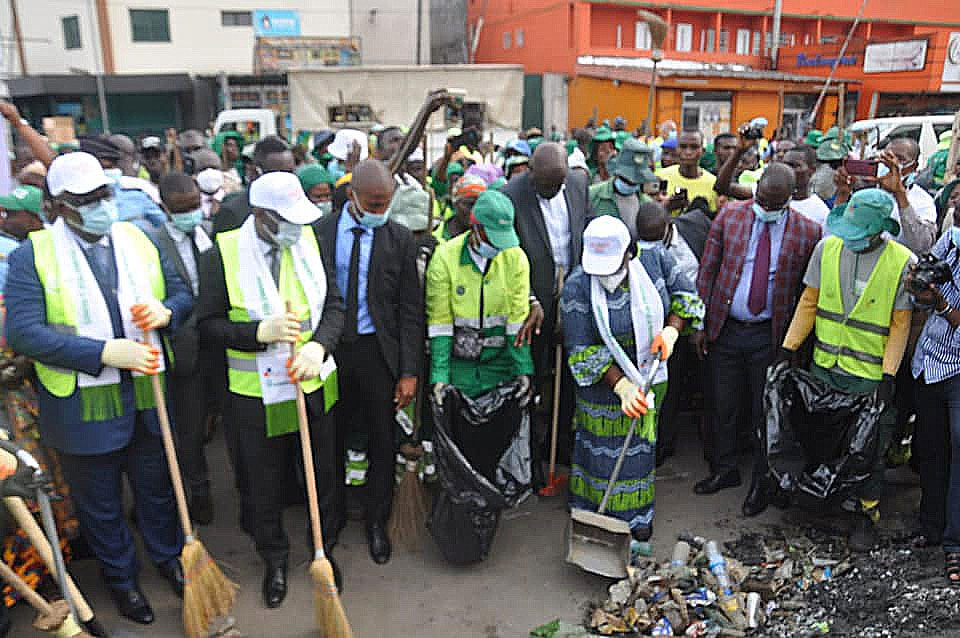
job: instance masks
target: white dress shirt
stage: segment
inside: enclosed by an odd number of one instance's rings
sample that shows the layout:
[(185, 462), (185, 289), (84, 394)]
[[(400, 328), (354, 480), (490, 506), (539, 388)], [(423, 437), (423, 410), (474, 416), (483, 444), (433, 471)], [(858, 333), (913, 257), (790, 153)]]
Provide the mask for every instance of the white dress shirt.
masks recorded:
[(184, 264), (188, 275), (190, 279), (189, 283), (195, 297), (199, 294), (199, 287), (198, 268), (194, 253), (194, 241), (191, 236), (176, 228), (173, 224), (168, 221), (165, 224), (166, 229), (174, 244), (180, 257)]
[(570, 258), (571, 251), (570, 246), (571, 239), (570, 220), (565, 198), (565, 187), (561, 187), (558, 193), (551, 199), (545, 199), (537, 195), (538, 200), (549, 238), (556, 268), (566, 276), (571, 269)]

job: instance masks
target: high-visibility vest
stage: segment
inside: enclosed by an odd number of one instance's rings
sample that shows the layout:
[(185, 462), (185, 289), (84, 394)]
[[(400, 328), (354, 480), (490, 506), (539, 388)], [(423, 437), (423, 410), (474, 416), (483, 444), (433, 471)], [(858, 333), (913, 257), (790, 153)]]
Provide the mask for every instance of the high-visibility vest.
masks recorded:
[(821, 260), (821, 279), (815, 326), (816, 341), (814, 349), (814, 360), (817, 365), (827, 369), (837, 366), (849, 374), (862, 378), (880, 381), (883, 375), (883, 356), (888, 338), (896, 294), (903, 269), (912, 255), (911, 251), (895, 241), (888, 241), (854, 308), (848, 313), (844, 310), (840, 282), (840, 257), (843, 241), (834, 235), (825, 240)]
[[(52, 229), (43, 229), (30, 233), (29, 237), (33, 245), (35, 269), (43, 286), (47, 326), (71, 334), (76, 334), (76, 312), (73, 306), (73, 298), (62, 291), (59, 264)], [(129, 241), (136, 245), (135, 253), (141, 259), (151, 285), (151, 293), (155, 299), (163, 300), (166, 296), (164, 279), (158, 251), (152, 241), (134, 224), (127, 222), (115, 222), (110, 230), (119, 239)], [(35, 361), (37, 376), (42, 384), (52, 395), (62, 398), (72, 395), (76, 388), (77, 372), (61, 368), (51, 367)], [(135, 377), (135, 381), (143, 378), (149, 383), (149, 377)]]
[[(239, 256), (239, 238), (242, 228), (217, 234), (217, 242), (221, 253), (225, 280), (230, 307), (228, 313), (230, 321), (242, 323), (251, 321), (244, 298), (239, 276), (240, 269), (244, 267)], [(279, 282), (279, 293), (281, 298), (292, 303), (293, 309), (301, 323), (301, 332), (297, 342), (298, 346), (307, 343), (313, 336), (309, 302), (295, 269), (290, 249), (286, 247), (282, 252)], [(238, 395), (261, 398), (262, 394), (255, 353), (227, 348), (226, 353), (227, 358), (229, 390)], [(306, 250), (320, 252), (311, 226), (303, 226), (303, 236)], [(304, 392), (309, 394), (319, 389), (325, 384), (318, 377), (300, 382)]]

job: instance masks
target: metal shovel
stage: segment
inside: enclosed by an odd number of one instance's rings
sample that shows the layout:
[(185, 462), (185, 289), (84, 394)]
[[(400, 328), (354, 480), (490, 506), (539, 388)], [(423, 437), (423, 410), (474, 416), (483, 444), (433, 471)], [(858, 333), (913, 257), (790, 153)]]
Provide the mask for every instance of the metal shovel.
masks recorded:
[[(629, 448), (638, 419), (633, 419), (620, 452), (600, 505), (596, 512), (575, 508), (571, 508), (571, 519), (567, 529), (567, 550), (566, 561), (576, 565), (589, 572), (612, 578), (623, 578), (627, 576), (626, 568), (630, 558), (631, 531), (628, 523), (621, 519), (605, 515), (606, 508), (624, 461), (626, 453)], [(661, 361), (657, 357), (652, 365), (643, 390), (648, 393)]]

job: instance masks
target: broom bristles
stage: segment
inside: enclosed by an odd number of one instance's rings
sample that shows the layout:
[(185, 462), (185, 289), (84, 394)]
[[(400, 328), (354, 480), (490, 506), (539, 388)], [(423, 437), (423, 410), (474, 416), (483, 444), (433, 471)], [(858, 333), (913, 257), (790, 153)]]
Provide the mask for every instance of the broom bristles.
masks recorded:
[(650, 32), (653, 49), (661, 49), (666, 38), (669, 27), (665, 20), (658, 15), (648, 11), (642, 10), (638, 10), (638, 16), (647, 23)]
[(427, 497), (424, 486), (419, 479), (415, 464), (413, 469), (407, 468), (400, 482), (395, 499), (395, 503), (388, 526), (389, 536), (412, 552), (420, 548), (428, 512)]
[(310, 565), (309, 572), (314, 584), (314, 592), (316, 620), (320, 635), (324, 638), (353, 638), (353, 633), (338, 594), (331, 562), (326, 557), (315, 559)]
[(226, 615), (236, 602), (237, 585), (225, 577), (219, 567), (199, 541), (193, 540), (185, 545), (180, 558), (184, 573), (183, 622), (187, 638), (205, 638), (211, 622), (215, 617)]

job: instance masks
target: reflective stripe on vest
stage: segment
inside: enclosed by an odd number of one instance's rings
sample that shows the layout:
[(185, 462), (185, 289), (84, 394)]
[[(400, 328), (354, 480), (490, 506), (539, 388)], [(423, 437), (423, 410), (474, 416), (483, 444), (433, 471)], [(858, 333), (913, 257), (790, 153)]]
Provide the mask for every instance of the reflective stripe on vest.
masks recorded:
[[(239, 254), (239, 234), (244, 231), (237, 229), (218, 234), (216, 238), (221, 254), (230, 308), (227, 315), (230, 321), (243, 323), (251, 321), (244, 298), (238, 272), (242, 266)], [(297, 344), (302, 345), (312, 338), (310, 303), (297, 276), (290, 249), (284, 249), (282, 254), (279, 283), (279, 291), (282, 299), (291, 301), (295, 312), (301, 324), (301, 333)], [(260, 398), (262, 394), (255, 353), (227, 348), (226, 352), (228, 369), (229, 390), (238, 395)], [(305, 225), (303, 236), (308, 250), (319, 251), (315, 236), (311, 227)], [(301, 382), (304, 392), (311, 393), (322, 387), (323, 383), (318, 377)]]
[[(45, 309), (48, 328), (67, 334), (77, 334), (76, 315), (72, 296), (63, 292), (53, 233), (49, 228), (31, 232), (29, 236), (33, 246), (35, 268), (44, 290)], [(143, 264), (147, 269), (153, 296), (161, 301), (166, 297), (164, 280), (158, 252), (151, 240), (136, 226), (127, 222), (115, 222), (111, 230), (112, 234), (136, 245), (136, 252), (143, 260)], [(35, 362), (36, 373), (41, 383), (52, 395), (63, 398), (73, 394), (76, 387), (77, 372)]]
[(880, 381), (883, 375), (882, 365), (897, 291), (903, 269), (912, 255), (911, 251), (894, 241), (888, 241), (868, 280), (865, 288), (852, 311), (848, 315), (844, 310), (840, 279), (840, 258), (843, 241), (836, 236), (825, 239), (821, 260), (821, 280), (815, 325), (816, 339), (814, 351), (814, 362), (827, 370), (836, 366), (853, 376)]

